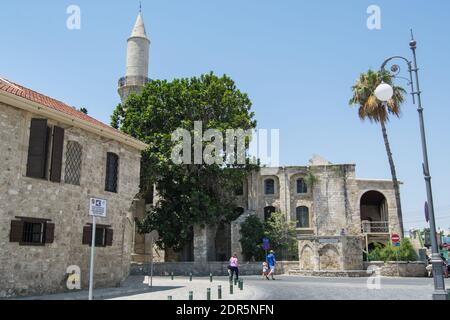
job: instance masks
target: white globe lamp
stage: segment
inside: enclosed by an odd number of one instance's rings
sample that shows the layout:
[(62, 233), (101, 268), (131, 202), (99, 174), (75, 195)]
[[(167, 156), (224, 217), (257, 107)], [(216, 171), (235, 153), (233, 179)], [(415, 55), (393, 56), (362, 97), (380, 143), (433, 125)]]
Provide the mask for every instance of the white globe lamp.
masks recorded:
[(385, 102), (389, 101), (392, 97), (394, 92), (393, 93), (393, 89), (390, 85), (383, 82), (377, 87), (375, 91), (375, 95), (380, 101)]

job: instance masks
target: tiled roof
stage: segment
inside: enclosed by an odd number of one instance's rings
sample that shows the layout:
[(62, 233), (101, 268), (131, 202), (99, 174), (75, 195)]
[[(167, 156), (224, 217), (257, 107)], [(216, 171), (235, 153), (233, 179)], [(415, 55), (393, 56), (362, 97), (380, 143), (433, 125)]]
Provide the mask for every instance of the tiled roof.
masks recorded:
[(91, 123), (103, 129), (108, 130), (112, 132), (124, 135), (124, 133), (89, 116), (62, 102), (44, 95), (3, 78), (0, 78), (0, 90), (13, 94), (17, 96), (28, 100), (48, 107), (61, 112), (65, 114), (71, 118), (77, 118)]

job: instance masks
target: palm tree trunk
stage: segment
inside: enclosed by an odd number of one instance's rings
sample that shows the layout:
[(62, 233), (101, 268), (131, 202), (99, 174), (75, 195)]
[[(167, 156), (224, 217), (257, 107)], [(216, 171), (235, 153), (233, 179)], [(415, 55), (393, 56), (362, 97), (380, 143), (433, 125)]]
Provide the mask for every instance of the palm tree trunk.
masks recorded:
[(403, 221), (400, 196), (400, 190), (399, 183), (397, 179), (396, 171), (394, 162), (387, 134), (387, 130), (384, 122), (380, 121), (381, 126), (386, 150), (390, 167), (394, 188), (397, 210), (397, 212), (399, 223), (401, 237), (403, 238), (404, 234)]

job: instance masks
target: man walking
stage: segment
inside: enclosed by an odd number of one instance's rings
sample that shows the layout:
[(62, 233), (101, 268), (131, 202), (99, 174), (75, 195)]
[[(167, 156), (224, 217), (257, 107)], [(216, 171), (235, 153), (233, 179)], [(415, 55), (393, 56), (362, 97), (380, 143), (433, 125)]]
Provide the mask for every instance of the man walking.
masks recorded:
[(267, 255), (266, 259), (270, 270), (268, 276), (271, 276), (272, 280), (275, 280), (274, 276), (275, 270), (276, 259), (275, 258), (274, 252), (272, 249), (268, 255)]

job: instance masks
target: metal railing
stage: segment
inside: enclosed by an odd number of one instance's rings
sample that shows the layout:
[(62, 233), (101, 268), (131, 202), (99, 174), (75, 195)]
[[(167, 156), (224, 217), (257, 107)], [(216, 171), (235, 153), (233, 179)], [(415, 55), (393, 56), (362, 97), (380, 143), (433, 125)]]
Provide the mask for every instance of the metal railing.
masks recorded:
[(369, 233), (376, 234), (384, 234), (389, 233), (389, 222), (385, 221), (362, 221), (361, 225), (362, 227), (362, 233), (369, 234)]
[(118, 82), (119, 87), (129, 86), (138, 85), (144, 85), (149, 82), (151, 81), (151, 79), (147, 77), (139, 76), (127, 76), (120, 78)]

